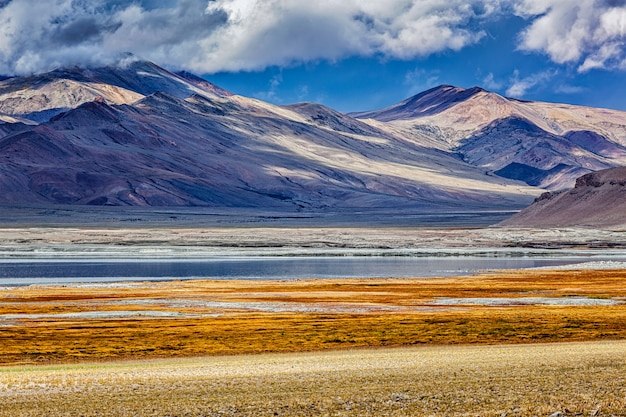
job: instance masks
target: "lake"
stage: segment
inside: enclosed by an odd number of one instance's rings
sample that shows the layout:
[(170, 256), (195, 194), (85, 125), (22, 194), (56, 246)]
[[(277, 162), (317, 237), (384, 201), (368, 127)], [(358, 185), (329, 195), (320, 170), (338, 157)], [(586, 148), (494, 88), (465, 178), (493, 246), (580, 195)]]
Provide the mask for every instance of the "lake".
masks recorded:
[(395, 278), (469, 275), (486, 270), (509, 269), (558, 266), (593, 261), (626, 261), (626, 253), (619, 251), (614, 253), (586, 251), (581, 253), (563, 252), (552, 255), (509, 255), (485, 256), (450, 254), (443, 256), (307, 256), (213, 257), (198, 259), (59, 259), (24, 258), (0, 260), (0, 285), (60, 284), (82, 282), (105, 282), (184, 279), (275, 279), (288, 280), (308, 278), (339, 278), (358, 277), (363, 278), (386, 277)]

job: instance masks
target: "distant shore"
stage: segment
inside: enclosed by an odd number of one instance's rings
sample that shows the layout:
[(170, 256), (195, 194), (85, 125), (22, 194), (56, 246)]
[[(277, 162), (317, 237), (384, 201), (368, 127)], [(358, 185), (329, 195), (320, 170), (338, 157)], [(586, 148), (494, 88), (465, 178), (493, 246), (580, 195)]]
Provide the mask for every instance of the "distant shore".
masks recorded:
[(483, 227), (493, 225), (515, 214), (519, 210), (475, 210), (460, 208), (425, 209), (387, 208), (365, 208), (361, 210), (353, 208), (338, 208), (302, 210), (268, 210), (256, 208), (188, 207), (141, 207), (119, 206), (73, 206), (69, 205), (53, 206), (20, 206), (0, 205), (0, 227), (107, 227), (135, 229), (148, 227), (154, 228), (269, 227), (284, 227), (288, 228), (311, 227), (439, 227), (447, 228), (462, 227)]
[(159, 252), (158, 256), (167, 256), (168, 252), (177, 257), (227, 254), (254, 255), (286, 255), (338, 253), (379, 254), (387, 255), (428, 252), (443, 250), (465, 252), (488, 249), (539, 250), (569, 249), (592, 250), (626, 249), (626, 234), (621, 231), (583, 228), (567, 228), (549, 229), (481, 227), (415, 227), (405, 226), (383, 227), (378, 226), (270, 227), (89, 227), (78, 224), (73, 226), (55, 227), (0, 227), (0, 259), (19, 254), (36, 257), (47, 250), (58, 256), (79, 256), (86, 253), (90, 256), (108, 256), (112, 253), (120, 257), (124, 252), (130, 258), (152, 249)]

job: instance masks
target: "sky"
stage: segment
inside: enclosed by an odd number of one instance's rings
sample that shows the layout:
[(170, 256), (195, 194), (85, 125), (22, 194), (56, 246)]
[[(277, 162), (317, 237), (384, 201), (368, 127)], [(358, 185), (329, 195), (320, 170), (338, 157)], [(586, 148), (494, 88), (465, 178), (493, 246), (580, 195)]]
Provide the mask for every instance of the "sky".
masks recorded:
[(66, 66), (110, 65), (128, 52), (167, 68), (191, 71), (234, 93), (280, 104), (314, 101), (345, 112), (383, 108), (438, 85), (449, 84), (466, 88), (478, 86), (510, 97), (626, 110), (626, 0), (221, 0), (0, 0), (0, 75), (28, 75)]

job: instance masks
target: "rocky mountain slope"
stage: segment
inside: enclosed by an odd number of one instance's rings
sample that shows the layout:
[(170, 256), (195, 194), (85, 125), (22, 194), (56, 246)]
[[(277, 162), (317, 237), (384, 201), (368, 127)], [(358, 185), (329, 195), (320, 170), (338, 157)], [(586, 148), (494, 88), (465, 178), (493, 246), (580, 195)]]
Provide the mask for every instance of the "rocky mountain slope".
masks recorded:
[(575, 179), (585, 173), (622, 165), (626, 165), (626, 113), (618, 111), (540, 102), (529, 102), (506, 98), (479, 88), (463, 89), (450, 86), (439, 86), (388, 108), (372, 112), (356, 113), (351, 115), (371, 124), (422, 143), (426, 133), (428, 145), (449, 152), (457, 152), (465, 162), (499, 176), (523, 181), (530, 185), (551, 189), (561, 189), (573, 186)]
[(424, 210), (455, 210), (514, 209), (526, 206), (548, 186), (558, 188), (574, 174), (626, 163), (626, 117), (621, 112), (509, 100), (477, 88), (466, 90), (443, 86), (414, 97), (394, 107), (377, 112), (347, 115), (314, 103), (280, 106), (234, 95), (190, 73), (172, 73), (149, 62), (131, 61), (124, 65), (99, 68), (70, 68), (0, 82), (0, 204), (43, 204), (243, 207), (287, 210), (377, 208)]
[(25, 77), (10, 78), (0, 82), (0, 114), (16, 117), (33, 122), (43, 122), (60, 113), (74, 108), (100, 97), (110, 104), (132, 104), (148, 95), (158, 91), (180, 98), (185, 98), (195, 93), (212, 98), (231, 95), (228, 92), (200, 78), (186, 72), (174, 74), (152, 63), (141, 61), (130, 61), (126, 64), (90, 69), (77, 67), (56, 70), (52, 72)]
[(530, 206), (511, 218), (501, 223), (502, 226), (531, 227), (582, 226), (607, 227), (622, 226), (626, 225), (626, 167), (619, 167), (587, 174), (577, 179), (575, 187), (571, 190), (558, 192), (549, 192), (542, 195)]

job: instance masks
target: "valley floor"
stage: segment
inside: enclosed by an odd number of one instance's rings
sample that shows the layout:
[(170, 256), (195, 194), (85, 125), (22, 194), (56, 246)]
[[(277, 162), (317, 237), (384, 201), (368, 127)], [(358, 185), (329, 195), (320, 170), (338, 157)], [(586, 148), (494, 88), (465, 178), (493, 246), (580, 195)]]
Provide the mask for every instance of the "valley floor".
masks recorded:
[[(609, 264), (547, 269), (501, 271), (457, 278), (279, 280), (198, 280), (151, 282), (86, 283), (0, 287), (0, 416), (265, 416), (575, 416), (626, 416), (626, 268)], [(623, 247), (625, 239), (619, 232), (578, 230), (428, 229), (289, 228), (185, 229), (111, 229), (23, 228), (0, 230), (1, 257), (108, 256), (113, 252), (135, 256), (157, 250), (171, 255), (268, 251), (274, 254), (305, 250), (316, 253), (337, 249), (398, 252), (443, 248), (509, 248), (534, 249)]]
[(483, 227), (474, 228), (456, 227), (358, 227), (354, 226), (312, 227), (305, 226), (239, 227), (144, 227), (140, 228), (104, 227), (12, 227), (0, 228), (0, 259), (16, 258), (87, 257), (147, 258), (221, 256), (259, 256), (270, 255), (285, 256), (362, 255), (409, 255), (482, 252), (494, 250), (537, 253), (541, 250), (572, 249), (589, 250), (626, 249), (626, 232), (609, 230), (578, 228), (543, 229)]

